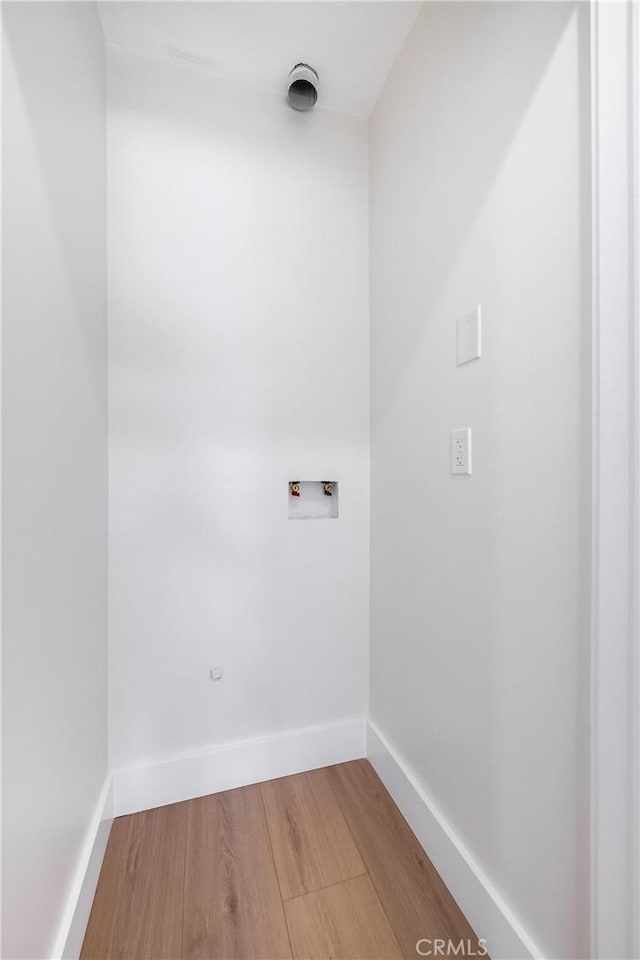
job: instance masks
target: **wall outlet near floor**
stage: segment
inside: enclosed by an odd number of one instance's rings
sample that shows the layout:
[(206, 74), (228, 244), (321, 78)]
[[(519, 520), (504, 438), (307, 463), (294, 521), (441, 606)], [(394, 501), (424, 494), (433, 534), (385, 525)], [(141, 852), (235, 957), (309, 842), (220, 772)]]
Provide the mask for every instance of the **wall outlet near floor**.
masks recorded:
[(455, 475), (471, 475), (472, 471), (472, 450), (471, 427), (452, 430), (450, 436), (451, 473)]
[(209, 673), (211, 681), (220, 681), (223, 677), (223, 667), (219, 665), (210, 668), (210, 672)]

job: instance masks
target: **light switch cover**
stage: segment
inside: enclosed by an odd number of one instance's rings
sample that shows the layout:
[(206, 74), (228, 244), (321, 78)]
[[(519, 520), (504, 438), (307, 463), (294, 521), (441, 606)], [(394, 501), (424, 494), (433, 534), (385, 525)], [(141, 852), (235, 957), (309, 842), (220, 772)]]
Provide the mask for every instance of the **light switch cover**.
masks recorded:
[(481, 308), (479, 304), (476, 308), (458, 319), (457, 326), (457, 365), (463, 365), (481, 357)]

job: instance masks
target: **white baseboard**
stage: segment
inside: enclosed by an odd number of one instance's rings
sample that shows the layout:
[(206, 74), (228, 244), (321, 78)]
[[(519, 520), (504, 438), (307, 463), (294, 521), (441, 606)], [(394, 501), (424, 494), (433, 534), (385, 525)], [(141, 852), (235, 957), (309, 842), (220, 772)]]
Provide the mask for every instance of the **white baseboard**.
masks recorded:
[(51, 955), (54, 960), (75, 960), (79, 957), (96, 889), (113, 818), (112, 777), (108, 775), (100, 795), (79, 856), (56, 939)]
[(52, 954), (53, 960), (78, 960), (113, 817), (367, 756), (479, 937), (486, 939), (491, 960), (530, 960), (543, 954), (418, 782), (415, 776), (373, 722), (356, 719), (233, 743), (149, 765), (116, 771), (105, 783), (82, 848)]
[(489, 955), (493, 960), (528, 960), (541, 957), (542, 953), (427, 794), (411, 771), (373, 722), (369, 720), (367, 735), (367, 756), (402, 813), (478, 936), (486, 941)]
[(361, 718), (314, 727), (302, 728), (256, 739), (236, 742), (152, 764), (114, 771), (114, 816), (119, 816), (308, 770), (364, 757), (366, 753), (366, 721)]

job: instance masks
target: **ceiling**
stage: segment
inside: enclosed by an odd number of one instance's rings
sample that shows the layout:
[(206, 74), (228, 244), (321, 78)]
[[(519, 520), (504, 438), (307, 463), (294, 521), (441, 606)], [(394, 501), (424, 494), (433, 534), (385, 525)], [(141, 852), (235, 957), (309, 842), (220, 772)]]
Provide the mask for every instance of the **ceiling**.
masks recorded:
[(284, 95), (288, 71), (299, 61), (307, 62), (317, 70), (320, 80), (318, 106), (363, 117), (368, 117), (422, 5), (418, 2), (391, 2), (290, 0), (286, 2), (206, 2), (121, 1), (100, 3), (100, 13), (107, 43), (146, 55), (191, 63), (195, 69), (207, 70), (224, 79)]

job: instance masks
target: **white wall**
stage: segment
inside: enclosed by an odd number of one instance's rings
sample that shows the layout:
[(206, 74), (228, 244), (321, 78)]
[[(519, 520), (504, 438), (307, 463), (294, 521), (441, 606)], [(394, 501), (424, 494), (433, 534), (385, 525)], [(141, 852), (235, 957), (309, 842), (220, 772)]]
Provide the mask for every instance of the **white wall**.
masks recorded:
[[(588, 632), (589, 362), (588, 241), (588, 7), (568, 4), (427, 3), (371, 118), (372, 479), (371, 716), (547, 957), (587, 956), (588, 812)], [(474, 365), (456, 367), (456, 318), (478, 303), (483, 307), (484, 357)], [(459, 426), (473, 427), (474, 477), (450, 477), (448, 431)]]
[[(239, 739), (366, 715), (368, 646), (368, 196), (366, 123), (318, 109), (311, 115), (295, 114), (281, 98), (223, 84), (197, 68), (145, 60), (112, 48), (109, 52), (110, 483), (111, 747), (115, 769)], [(339, 520), (288, 521), (287, 482), (294, 479), (340, 480)], [(223, 664), (224, 680), (212, 684), (208, 667)]]
[(4, 3), (3, 8), (3, 296), (2, 300), (3, 616), (3, 957), (50, 957), (75, 867), (106, 777), (107, 761), (106, 700), (107, 471), (105, 214), (105, 71), (103, 42), (96, 6), (88, 3)]

